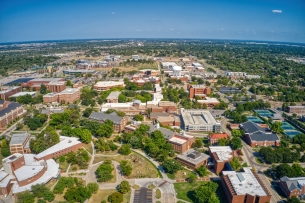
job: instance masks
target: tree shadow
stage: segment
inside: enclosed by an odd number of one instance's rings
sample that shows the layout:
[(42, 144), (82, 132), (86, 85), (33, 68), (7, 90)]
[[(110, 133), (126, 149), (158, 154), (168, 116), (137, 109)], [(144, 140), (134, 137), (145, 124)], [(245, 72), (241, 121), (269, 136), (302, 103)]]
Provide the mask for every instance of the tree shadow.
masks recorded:
[(194, 190), (190, 190), (192, 191), (188, 191), (186, 195), (187, 195), (188, 198), (194, 202), (196, 201), (194, 201), (195, 199), (195, 194)]

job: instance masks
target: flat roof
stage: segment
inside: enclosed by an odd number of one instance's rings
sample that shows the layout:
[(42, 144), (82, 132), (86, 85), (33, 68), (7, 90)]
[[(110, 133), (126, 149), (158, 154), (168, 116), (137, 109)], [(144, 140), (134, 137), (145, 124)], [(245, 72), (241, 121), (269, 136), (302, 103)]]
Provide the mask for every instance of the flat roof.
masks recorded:
[(53, 92), (49, 93), (45, 95), (42, 96), (44, 97), (53, 97), (57, 95), (58, 95), (58, 93), (54, 93)]
[(124, 82), (122, 81), (99, 81), (101, 82), (97, 82), (95, 85), (95, 86), (102, 87), (113, 86), (120, 85), (124, 85)]
[(182, 139), (178, 137), (174, 136), (175, 137), (170, 138), (168, 141), (179, 144), (180, 145), (181, 145), (187, 142), (185, 139)]
[(200, 103), (211, 103), (209, 102), (214, 103), (219, 103), (219, 100), (216, 98), (205, 97), (205, 99), (203, 100), (196, 100)]
[(232, 150), (230, 146), (210, 146), (209, 149), (211, 153), (216, 153), (217, 156), (220, 161), (226, 161), (228, 160), (233, 156), (229, 153), (232, 153)]
[(10, 163), (22, 157), (23, 155), (19, 153), (16, 153), (7, 157), (2, 160), (3, 163)]
[(157, 120), (160, 122), (168, 122), (179, 121), (180, 123), (180, 117), (176, 116), (164, 116), (160, 115), (162, 116), (157, 116)]
[(20, 88), (20, 86), (11, 86), (13, 87), (8, 87), (8, 89), (1, 91), (0, 90), (0, 94), (3, 94), (9, 92), (18, 88)]
[(50, 81), (54, 82), (62, 80), (64, 78), (35, 78), (29, 81), (30, 82), (49, 82), (47, 81), (52, 82)]
[(121, 92), (111, 92), (106, 99), (118, 99), (119, 96)]
[(176, 103), (169, 101), (160, 101), (159, 104), (160, 108), (162, 106), (176, 106)]
[(174, 62), (161, 62), (162, 66), (176, 66), (178, 65)]
[(74, 94), (74, 93), (79, 91), (79, 88), (67, 88), (61, 92), (59, 93), (62, 94)]
[[(201, 153), (193, 149), (189, 149), (191, 150), (188, 150), (182, 154), (177, 155), (177, 158), (181, 159), (185, 161), (196, 165), (201, 163), (209, 158), (210, 156), (203, 153)], [(190, 156), (194, 154), (196, 156)], [(192, 158), (193, 157), (195, 158)]]
[(197, 110), (198, 109), (191, 109), (185, 110), (187, 109), (181, 109), (181, 114), (183, 121), (186, 126), (191, 125), (207, 125), (207, 124), (211, 125), (215, 125), (217, 123), (215, 119), (212, 115), (209, 110), (205, 110), (201, 109)]
[(60, 142), (57, 144), (36, 155), (36, 156), (34, 157), (38, 159), (48, 155), (62, 150), (76, 145), (82, 142), (78, 141), (78, 138), (62, 136), (60, 136)]
[(9, 96), (12, 97), (17, 97), (22, 96), (29, 95), (33, 96), (36, 95), (36, 92), (20, 92), (18, 93), (17, 93), (13, 95)]
[(251, 168), (245, 167), (244, 169), (243, 167), (244, 172), (228, 171), (223, 171), (222, 173), (227, 176), (236, 194), (239, 195), (249, 194), (253, 196), (257, 195), (260, 196), (267, 196), (267, 194), (262, 186), (254, 175), (251, 170)]
[(10, 141), (10, 145), (9, 143), (10, 147), (12, 145), (24, 144), (24, 143), (29, 136), (31, 136), (30, 134), (26, 133), (21, 133), (17, 134), (12, 134), (11, 140)]

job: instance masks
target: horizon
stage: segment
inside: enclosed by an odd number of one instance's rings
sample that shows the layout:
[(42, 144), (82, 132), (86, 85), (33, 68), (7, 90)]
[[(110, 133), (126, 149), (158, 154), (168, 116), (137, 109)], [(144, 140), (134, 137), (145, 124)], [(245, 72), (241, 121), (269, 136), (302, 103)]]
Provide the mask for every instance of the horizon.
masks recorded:
[(75, 0), (54, 1), (48, 0), (41, 1), (37, 0), (2, 0), (0, 4), (0, 43), (12, 43), (38, 41), (72, 40), (83, 39), (108, 39), (133, 38), (138, 39), (142, 38), (153, 39), (199, 39), (264, 41), (298, 43), (305, 43), (305, 2), (301, 0), (296, 0), (292, 3), (287, 0), (234, 0), (228, 1), (224, 0), (206, 1), (193, 0), (189, 1), (173, 0), (148, 2), (137, 0), (129, 1), (117, 0), (113, 1)]

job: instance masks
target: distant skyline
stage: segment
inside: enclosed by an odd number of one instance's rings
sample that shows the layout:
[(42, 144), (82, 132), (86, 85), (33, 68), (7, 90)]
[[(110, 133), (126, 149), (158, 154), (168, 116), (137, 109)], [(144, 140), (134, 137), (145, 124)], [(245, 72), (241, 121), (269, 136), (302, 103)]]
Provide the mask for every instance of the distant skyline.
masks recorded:
[(300, 0), (190, 0), (186, 1), (174, 0), (156, 0), (152, 1), (140, 0), (129, 1), (125, 0), (41, 0), (1, 0), (0, 5), (0, 43), (9, 42), (37, 41), (50, 40), (81, 39), (122, 38), (183, 38), (251, 40), (305, 43), (305, 0)]

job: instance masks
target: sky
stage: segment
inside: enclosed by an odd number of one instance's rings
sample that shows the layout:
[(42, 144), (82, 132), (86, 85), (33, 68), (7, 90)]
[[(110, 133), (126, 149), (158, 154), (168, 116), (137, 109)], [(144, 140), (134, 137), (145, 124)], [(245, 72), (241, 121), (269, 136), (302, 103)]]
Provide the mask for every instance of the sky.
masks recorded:
[(212, 39), (230, 39), (305, 43), (305, 0), (183, 0), (64, 0), (0, 0), (0, 43), (9, 42), (36, 41), (49, 40), (82, 39), (125, 38), (189, 38)]

